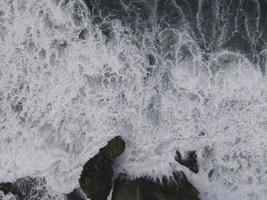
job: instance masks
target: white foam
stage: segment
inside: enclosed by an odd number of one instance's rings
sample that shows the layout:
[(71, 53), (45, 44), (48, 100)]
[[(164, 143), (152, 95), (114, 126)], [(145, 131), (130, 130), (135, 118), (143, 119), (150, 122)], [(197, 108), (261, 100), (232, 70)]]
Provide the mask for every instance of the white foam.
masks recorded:
[[(212, 200), (233, 199), (263, 199), (267, 193), (265, 168), (267, 164), (266, 155), (267, 105), (266, 78), (258, 71), (241, 55), (223, 51), (215, 54), (211, 60), (206, 62), (202, 61), (202, 53), (196, 46), (195, 42), (184, 32), (175, 32), (180, 42), (176, 43), (177, 61), (165, 61), (163, 53), (155, 56), (159, 59), (154, 74), (144, 82), (148, 62), (145, 55), (152, 49), (144, 45), (141, 49), (132, 44), (133, 34), (124, 34), (124, 29), (119, 22), (113, 22), (115, 39), (108, 43), (97, 28), (91, 25), (84, 4), (77, 4), (81, 15), (79, 24), (73, 16), (75, 1), (63, 6), (61, 1), (48, 1), (22, 0), (0, 2), (0, 7), (5, 13), (0, 19), (0, 156), (0, 181), (9, 181), (26, 176), (45, 176), (50, 186), (60, 192), (68, 192), (78, 185), (78, 180), (83, 164), (97, 152), (113, 136), (120, 134), (127, 141), (127, 148), (117, 164), (117, 172), (126, 172), (133, 176), (149, 175), (155, 177), (170, 174), (175, 169), (185, 169), (174, 161), (175, 150), (197, 150), (200, 164), (200, 172), (197, 176), (185, 171), (192, 183), (198, 187), (204, 199)], [(185, 58), (180, 54), (182, 45), (187, 45), (192, 55)], [(78, 40), (78, 35), (83, 28), (87, 28), (89, 33), (85, 41)], [(24, 105), (20, 113), (14, 111), (19, 100)], [(213, 169), (213, 175), (208, 179), (208, 173)], [(204, 132), (205, 136), (199, 136), (200, 132)]]

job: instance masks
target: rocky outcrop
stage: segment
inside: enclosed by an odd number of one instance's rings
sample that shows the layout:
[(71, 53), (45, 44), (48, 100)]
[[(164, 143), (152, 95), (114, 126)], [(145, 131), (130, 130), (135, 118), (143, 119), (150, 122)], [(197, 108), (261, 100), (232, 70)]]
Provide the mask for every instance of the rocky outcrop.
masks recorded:
[[(161, 180), (154, 181), (147, 177), (143, 177), (132, 180), (126, 175), (122, 174), (115, 180), (112, 196), (112, 200), (178, 200), (199, 200), (199, 192), (187, 179), (185, 175), (182, 171), (174, 172), (172, 177), (165, 177)], [(125, 142), (119, 135), (110, 140), (105, 147), (101, 148), (98, 154), (88, 161), (84, 166), (79, 180), (80, 184), (80, 188), (76, 188), (70, 194), (61, 194), (63, 199), (70, 200), (86, 200), (86, 196), (92, 200), (106, 200), (112, 188), (113, 166), (116, 158), (124, 152), (125, 148)], [(55, 196), (51, 195), (47, 190), (45, 178), (36, 178), (27, 177), (18, 179), (14, 182), (0, 183), (0, 199), (2, 194), (12, 194), (16, 200), (36, 200), (49, 199), (54, 200)], [(182, 165), (186, 166), (195, 173), (198, 173), (197, 155), (195, 151), (190, 151), (184, 154), (183, 155), (177, 150), (175, 159)]]
[[(115, 180), (112, 197), (112, 200), (178, 200), (199, 200), (199, 192), (187, 179), (184, 173), (182, 171), (178, 172), (174, 172), (172, 177), (164, 177), (161, 181), (159, 180), (155, 182), (147, 177), (143, 177), (132, 180), (126, 175), (122, 174)], [(125, 143), (121, 137), (117, 136), (108, 142), (108, 144), (100, 150), (98, 154), (91, 159), (85, 164), (79, 181), (82, 191), (92, 200), (106, 200), (110, 192), (112, 185), (113, 170), (112, 166), (116, 157), (120, 155), (125, 149)], [(195, 173), (198, 173), (197, 155), (195, 151), (190, 151), (183, 155), (177, 150), (175, 159), (182, 165), (188, 168)]]
[(84, 166), (79, 180), (81, 188), (88, 198), (92, 200), (106, 200), (110, 192), (112, 186), (113, 168), (112, 168), (115, 158), (122, 154), (125, 149), (125, 142), (119, 135), (108, 142), (108, 144), (100, 150), (98, 154), (88, 161)]
[(168, 179), (164, 177), (161, 183), (160, 181), (154, 182), (148, 178), (144, 177), (132, 180), (131, 180), (125, 175), (121, 175), (117, 178), (115, 182), (112, 196), (112, 200), (171, 200), (199, 200), (199, 193), (195, 187), (189, 182), (183, 172), (175, 172), (173, 175), (173, 179)]
[[(174, 177), (165, 177), (160, 181), (153, 181), (147, 177), (143, 177), (131, 180), (125, 175), (120, 175), (115, 181), (112, 197), (112, 200), (166, 200), (199, 200), (199, 193), (197, 189), (188, 181), (185, 175), (182, 171), (172, 173)], [(175, 160), (180, 164), (190, 169), (193, 173), (198, 173), (199, 170), (197, 160), (197, 155), (195, 151), (191, 151), (187, 152), (183, 155), (177, 150)]]

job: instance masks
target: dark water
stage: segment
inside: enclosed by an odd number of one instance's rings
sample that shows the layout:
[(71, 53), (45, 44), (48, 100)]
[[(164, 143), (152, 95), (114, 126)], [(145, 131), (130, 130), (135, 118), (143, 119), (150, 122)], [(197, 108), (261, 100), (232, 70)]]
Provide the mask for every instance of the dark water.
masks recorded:
[(144, 33), (149, 31), (150, 35), (151, 48), (155, 51), (166, 54), (171, 58), (175, 59), (171, 48), (177, 42), (175, 36), (171, 33), (178, 30), (188, 32), (201, 50), (203, 55), (203, 59), (210, 59), (212, 54), (224, 50), (232, 51), (243, 55), (249, 59), (255, 66), (260, 68), (265, 73), (265, 53), (267, 34), (267, 2), (264, 0), (187, 0), (162, 0), (138, 1), (116, 0), (112, 1), (106, 0), (86, 0), (85, 2), (91, 12), (94, 24), (100, 24), (101, 29), (106, 36), (111, 37), (112, 33), (112, 20), (119, 20), (124, 25), (130, 28), (136, 36), (138, 45), (142, 45), (142, 42), (149, 38), (144, 38)]

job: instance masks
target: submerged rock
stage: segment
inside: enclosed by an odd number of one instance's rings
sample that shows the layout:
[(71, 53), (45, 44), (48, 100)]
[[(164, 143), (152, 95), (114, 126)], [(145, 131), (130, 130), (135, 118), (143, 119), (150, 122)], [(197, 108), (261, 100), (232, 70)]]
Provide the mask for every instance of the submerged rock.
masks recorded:
[(156, 60), (155, 56), (152, 54), (148, 54), (147, 56), (149, 65), (155, 65), (157, 61)]
[(15, 184), (10, 182), (6, 182), (4, 183), (0, 183), (0, 191), (2, 191), (5, 195), (10, 193), (17, 197), (17, 198), (22, 199), (23, 197), (22, 193), (19, 190)]
[(37, 178), (25, 177), (23, 178), (17, 179), (16, 181), (11, 183), (11, 182), (0, 183), (0, 190), (5, 194), (3, 195), (12, 194), (15, 198), (17, 200), (30, 200), (55, 199), (53, 195), (48, 193), (48, 191), (46, 187), (46, 182), (45, 178)]
[(81, 40), (85, 40), (89, 38), (89, 33), (87, 29), (85, 27), (84, 30), (83, 28), (79, 34), (79, 39)]
[(54, 200), (58, 199), (71, 200), (86, 200), (86, 196), (85, 195), (81, 190), (80, 188), (75, 188), (72, 192), (68, 194), (56, 193), (53, 191), (48, 190), (48, 189), (45, 178), (36, 177), (36, 178), (29, 177), (25, 177), (23, 178), (18, 179), (14, 182), (8, 182), (0, 183), (0, 200), (2, 200), (3, 199), (5, 195), (13, 195), (12, 199), (15, 200)]
[(173, 175), (173, 179), (168, 179), (164, 177), (161, 184), (160, 181), (154, 182), (148, 178), (144, 177), (133, 180), (128, 179), (126, 175), (121, 175), (117, 178), (115, 182), (112, 196), (112, 200), (171, 200), (199, 200), (199, 193), (197, 189), (189, 182), (183, 172), (175, 172)]
[(125, 149), (125, 142), (119, 135), (108, 142), (108, 144), (100, 150), (98, 154), (88, 161), (84, 166), (79, 180), (81, 188), (88, 198), (92, 200), (106, 200), (110, 192), (112, 186), (113, 168), (112, 168), (115, 158), (122, 154)]
[(190, 169), (192, 172), (197, 173), (198, 173), (199, 169), (197, 161), (197, 155), (195, 151), (191, 151), (187, 152), (185, 156), (184, 155), (183, 157), (179, 151), (176, 151), (176, 155), (175, 160), (180, 164)]

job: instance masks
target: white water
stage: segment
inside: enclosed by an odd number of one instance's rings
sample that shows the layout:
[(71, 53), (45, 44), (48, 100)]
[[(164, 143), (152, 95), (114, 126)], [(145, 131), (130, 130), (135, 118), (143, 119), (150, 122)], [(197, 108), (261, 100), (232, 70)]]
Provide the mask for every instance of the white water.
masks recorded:
[[(118, 172), (126, 172), (133, 176), (149, 175), (155, 177), (170, 174), (175, 169), (184, 169), (190, 180), (199, 190), (203, 200), (241, 199), (248, 200), (264, 199), (267, 194), (267, 146), (267, 79), (241, 55), (224, 51), (214, 54), (210, 61), (202, 62), (202, 53), (195, 43), (186, 32), (173, 31), (178, 41), (173, 48), (177, 57), (173, 60), (167, 60), (163, 53), (156, 55), (158, 61), (154, 74), (145, 81), (146, 69), (149, 65), (146, 55), (153, 50), (146, 42), (140, 49), (133, 44), (133, 35), (125, 33), (126, 28), (122, 27), (119, 22), (113, 21), (115, 39), (107, 43), (97, 28), (92, 26), (84, 4), (69, 3), (65, 7), (61, 1), (39, 0), (0, 0), (0, 181), (12, 181), (18, 178), (28, 176), (46, 176), (49, 186), (58, 192), (69, 192), (78, 185), (78, 179), (84, 163), (98, 152), (99, 148), (115, 135), (121, 135), (127, 143), (127, 148), (116, 166)], [(185, 150), (197, 150), (201, 173), (194, 175), (174, 161), (174, 157), (176, 149)], [(78, 40), (79, 32), (85, 27), (89, 30), (85, 40)], [(184, 56), (181, 52), (185, 45), (191, 51), (191, 56)], [(209, 179), (208, 174), (213, 168), (214, 174)], [(76, 20), (74, 13), (80, 16), (80, 21)], [(151, 38), (152, 33), (147, 33), (147, 39)], [(217, 66), (221, 66), (218, 70), (213, 70)], [(206, 133), (201, 137), (200, 132)], [(74, 10), (75, 5), (80, 7)]]

